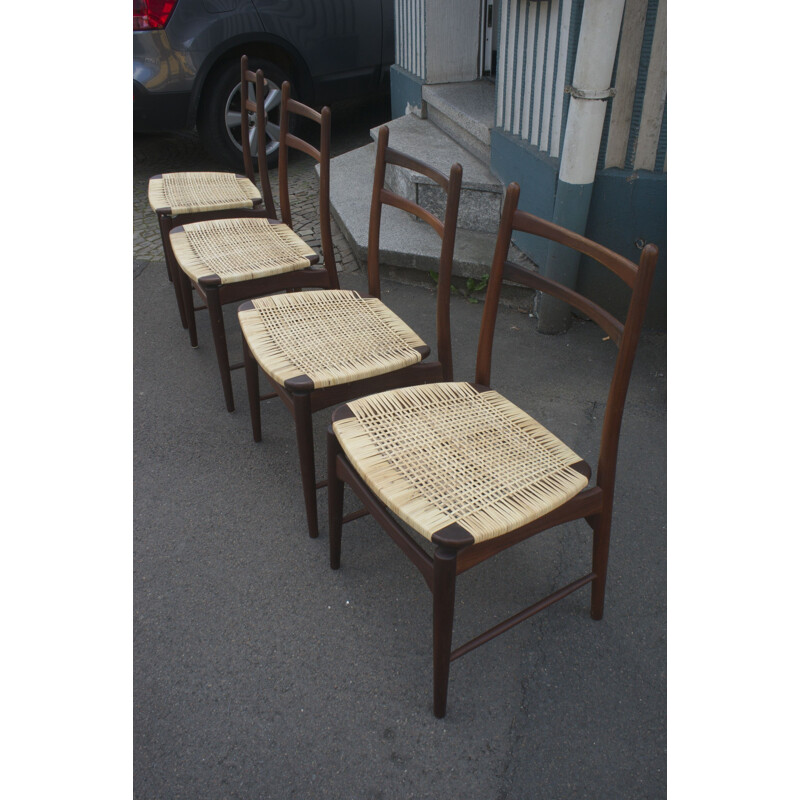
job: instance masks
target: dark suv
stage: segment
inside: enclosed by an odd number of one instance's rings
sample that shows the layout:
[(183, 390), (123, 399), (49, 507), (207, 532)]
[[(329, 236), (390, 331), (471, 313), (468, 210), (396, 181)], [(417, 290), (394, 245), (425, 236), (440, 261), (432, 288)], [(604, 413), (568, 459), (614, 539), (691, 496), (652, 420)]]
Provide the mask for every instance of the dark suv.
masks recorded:
[[(247, 54), (251, 70), (262, 68), (276, 91), (285, 79), (291, 82), (294, 96), (310, 106), (332, 105), (342, 100), (361, 100), (388, 90), (388, 71), (394, 59), (394, 23), (393, 0), (133, 0), (133, 26), (134, 130), (140, 132), (197, 129), (209, 154), (240, 168), (240, 55)], [(267, 100), (271, 120), (277, 121), (280, 92), (270, 91)]]

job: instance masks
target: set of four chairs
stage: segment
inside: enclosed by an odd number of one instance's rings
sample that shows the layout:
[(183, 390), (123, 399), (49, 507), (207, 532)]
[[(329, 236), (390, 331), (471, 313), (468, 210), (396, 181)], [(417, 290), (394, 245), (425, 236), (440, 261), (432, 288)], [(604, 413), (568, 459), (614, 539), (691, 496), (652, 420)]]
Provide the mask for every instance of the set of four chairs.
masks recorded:
[[(433, 597), (433, 704), (436, 717), (444, 717), (451, 662), (577, 589), (591, 583), (591, 617), (601, 619), (603, 612), (618, 440), (626, 393), (657, 257), (655, 245), (646, 245), (638, 265), (598, 244), (518, 209), (519, 186), (512, 182), (506, 192), (482, 315), (474, 383), (454, 382), (450, 330), (450, 288), (462, 174), (461, 165), (453, 164), (448, 175), (388, 146), (388, 127), (379, 129), (368, 235), (367, 296), (339, 288), (330, 223), (330, 109), (317, 112), (291, 98), (289, 83), (282, 86), (278, 162), (281, 221), (277, 216), (268, 174), (265, 106), (271, 105), (262, 71), (251, 72), (243, 55), (241, 123), (245, 173), (171, 173), (151, 178), (149, 200), (158, 217), (169, 277), (173, 284), (181, 322), (197, 347), (195, 312), (207, 308), (227, 410), (234, 411), (231, 371), (244, 366), (253, 438), (261, 442), (261, 401), (277, 397), (287, 406), (295, 424), (308, 533), (318, 537), (317, 490), (327, 485), (330, 566), (340, 567), (342, 524), (369, 512), (423, 575)], [(594, 320), (619, 347), (602, 428), (597, 474), (591, 487), (591, 467), (553, 434), (490, 387), (493, 333), (504, 279), (553, 295)], [(452, 638), (456, 576), (505, 549), (551, 527), (583, 517), (593, 529), (592, 571), (453, 651)], [(431, 226), (441, 238), (436, 305), (436, 359), (429, 359), (431, 348), (380, 299), (380, 229), (384, 205), (397, 207)], [(595, 259), (631, 287), (631, 298), (624, 324), (580, 294), (507, 259), (513, 231), (532, 233)], [(319, 222), (323, 259), (292, 230), (288, 173), (289, 148), (308, 154), (319, 162)], [(422, 173), (440, 186), (446, 198), (442, 218), (385, 187), (388, 166)], [(327, 480), (316, 481), (312, 414), (335, 406), (327, 436)], [(244, 364), (230, 364), (222, 306), (237, 302)], [(319, 148), (291, 132), (290, 115), (299, 115), (319, 126)], [(346, 483), (365, 506), (362, 510), (343, 516), (343, 491)], [(250, 155), (252, 137), (257, 141), (259, 192)], [(258, 380), (263, 372), (273, 391), (262, 396)]]

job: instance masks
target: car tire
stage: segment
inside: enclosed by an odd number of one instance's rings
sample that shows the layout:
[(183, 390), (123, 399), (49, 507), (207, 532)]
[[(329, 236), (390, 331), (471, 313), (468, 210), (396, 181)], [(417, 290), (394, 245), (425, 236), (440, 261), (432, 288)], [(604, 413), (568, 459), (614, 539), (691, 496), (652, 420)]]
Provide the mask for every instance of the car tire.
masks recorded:
[[(243, 167), (241, 141), (240, 104), (241, 92), (240, 88), (241, 68), (237, 60), (228, 64), (209, 79), (198, 114), (197, 128), (203, 145), (210, 156), (231, 168), (241, 171)], [(268, 164), (271, 169), (278, 163), (278, 128), (280, 108), (280, 90), (283, 82), (291, 79), (281, 67), (263, 59), (252, 58), (248, 67), (254, 71), (261, 69), (269, 82), (265, 103), (268, 108), (267, 143)], [(254, 166), (257, 170), (254, 122), (251, 122), (252, 130), (251, 140)], [(294, 128), (294, 119), (290, 117), (290, 127)]]

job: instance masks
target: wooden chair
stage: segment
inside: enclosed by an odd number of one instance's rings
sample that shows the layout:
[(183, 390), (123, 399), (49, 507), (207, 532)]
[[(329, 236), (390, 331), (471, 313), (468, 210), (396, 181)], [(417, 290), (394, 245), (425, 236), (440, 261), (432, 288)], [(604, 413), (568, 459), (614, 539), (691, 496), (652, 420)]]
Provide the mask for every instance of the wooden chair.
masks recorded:
[[(291, 293), (256, 299), (239, 307), (251, 418), (254, 441), (261, 441), (261, 400), (278, 395), (290, 411), (295, 423), (309, 536), (318, 536), (316, 489), (326, 484), (316, 482), (311, 413), (359, 396), (384, 389), (427, 382), (453, 379), (449, 316), (450, 282), (462, 172), (460, 164), (453, 164), (448, 177), (432, 167), (388, 147), (388, 127), (379, 130), (368, 239), (368, 296), (350, 290)], [(379, 242), (383, 204), (406, 210), (431, 226), (442, 237), (436, 305), (437, 361), (424, 361), (431, 351), (422, 339), (380, 301)], [(447, 195), (443, 220), (384, 187), (387, 163), (426, 175), (441, 186)], [(259, 390), (259, 366), (275, 391), (261, 398)]]
[(247, 58), (244, 54), (241, 58), (242, 103), (241, 108), (241, 138), (245, 176), (229, 172), (178, 172), (153, 176), (149, 181), (148, 192), (149, 203), (157, 215), (169, 280), (173, 282), (182, 325), (187, 329), (188, 321), (179, 285), (175, 277), (178, 269), (168, 235), (174, 227), (203, 219), (225, 218), (254, 212), (275, 217), (275, 206), (266, 170), (266, 162), (259, 161), (259, 178), (265, 194), (263, 198), (255, 183), (252, 154), (252, 137), (261, 137), (267, 123), (263, 93), (265, 82), (263, 74), (258, 87), (256, 73), (249, 70)]
[[(346, 482), (422, 574), (433, 595), (433, 641), (434, 713), (439, 718), (445, 715), (450, 664), (454, 660), (585, 585), (591, 584), (591, 617), (599, 621), (603, 612), (618, 442), (626, 392), (658, 253), (654, 244), (645, 245), (638, 265), (594, 242), (518, 209), (519, 186), (513, 182), (507, 189), (488, 286), (479, 339), (475, 383), (446, 383), (398, 389), (349, 402), (335, 410), (328, 434), (328, 489), (331, 568), (340, 568), (343, 487)], [(603, 423), (596, 482), (590, 487), (591, 467), (526, 413), (489, 388), (493, 337), (501, 283), (504, 278), (548, 293), (574, 306), (597, 323), (619, 347)], [(456, 577), (499, 552), (553, 526), (584, 517), (594, 532), (592, 571), (451, 652)], [(506, 260), (513, 230), (537, 235), (590, 256), (617, 275), (633, 290), (624, 325), (583, 295)], [(396, 521), (395, 515), (411, 529), (410, 533)]]
[[(224, 305), (276, 292), (312, 287), (334, 289), (339, 288), (331, 230), (329, 189), (330, 185), (330, 110), (326, 107), (318, 112), (290, 98), (290, 83), (284, 82), (282, 86), (279, 145), (279, 185), (282, 222), (263, 216), (251, 216), (209, 220), (174, 227), (169, 234), (178, 269), (176, 278), (182, 294), (192, 347), (197, 347), (197, 335), (192, 295), (192, 287), (207, 306), (227, 410), (234, 411), (231, 371), (241, 367), (242, 363), (230, 364), (222, 309)], [(319, 216), (324, 268), (314, 268), (320, 256), (293, 231), (288, 184), (288, 160), (290, 147), (312, 156), (320, 165)], [(320, 149), (289, 132), (289, 113), (304, 117), (320, 125)], [(265, 119), (259, 127), (259, 169), (266, 176)], [(256, 86), (256, 105), (263, 108), (263, 88), (260, 69)]]

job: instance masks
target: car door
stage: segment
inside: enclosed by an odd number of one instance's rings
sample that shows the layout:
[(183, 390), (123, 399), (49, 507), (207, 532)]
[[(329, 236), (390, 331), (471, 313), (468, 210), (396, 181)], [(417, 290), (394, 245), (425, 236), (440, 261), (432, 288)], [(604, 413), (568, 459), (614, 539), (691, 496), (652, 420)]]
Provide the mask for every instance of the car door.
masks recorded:
[[(315, 88), (315, 101), (320, 102), (331, 102), (348, 96), (359, 95), (377, 87), (384, 58), (384, 16), (382, 0), (253, 0), (265, 30), (268, 34), (289, 43), (304, 60)], [(392, 19), (387, 19), (388, 26), (394, 25)]]

